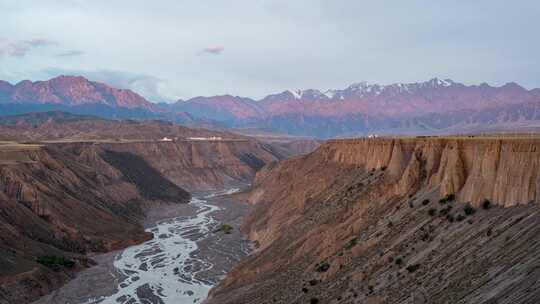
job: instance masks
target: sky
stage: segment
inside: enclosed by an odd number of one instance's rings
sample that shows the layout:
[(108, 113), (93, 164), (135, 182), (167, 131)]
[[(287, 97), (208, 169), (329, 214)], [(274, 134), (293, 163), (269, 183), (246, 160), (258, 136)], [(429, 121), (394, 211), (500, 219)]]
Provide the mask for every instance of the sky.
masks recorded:
[(536, 0), (462, 0), (444, 1), (422, 0), (371, 0), (162, 0), (156, 1), (126, 0), (0, 0), (0, 79), (15, 83), (24, 79), (44, 80), (60, 75), (82, 75), (92, 80), (106, 82), (115, 87), (132, 89), (154, 102), (171, 101), (199, 96), (227, 94), (259, 98), (288, 89), (339, 89), (360, 81), (383, 84), (424, 81), (436, 77), (469, 84), (489, 83), (495, 86), (514, 81), (529, 89), (540, 87), (540, 1)]

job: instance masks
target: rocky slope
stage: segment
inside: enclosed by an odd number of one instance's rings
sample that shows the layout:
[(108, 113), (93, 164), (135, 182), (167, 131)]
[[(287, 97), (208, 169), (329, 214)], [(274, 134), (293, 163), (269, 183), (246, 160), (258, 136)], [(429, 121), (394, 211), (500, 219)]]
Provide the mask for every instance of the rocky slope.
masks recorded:
[(37, 112), (19, 115), (0, 117), (0, 140), (31, 141), (90, 141), (94, 140), (111, 141), (158, 141), (165, 137), (182, 140), (191, 137), (221, 137), (225, 139), (244, 139), (248, 137), (227, 132), (223, 132), (189, 128), (171, 122), (156, 120), (143, 121), (129, 120), (114, 120), (104, 119), (94, 116), (77, 115), (61, 111), (49, 111), (47, 112)]
[(540, 211), (538, 204), (540, 197), (540, 140), (528, 138), (498, 138), (451, 137), (447, 138), (417, 138), (357, 140), (337, 140), (326, 143), (313, 153), (268, 166), (258, 173), (256, 185), (243, 196), (256, 207), (245, 223), (245, 230), (260, 248), (232, 271), (222, 283), (211, 292), (209, 303), (533, 303), (540, 301), (540, 238)]

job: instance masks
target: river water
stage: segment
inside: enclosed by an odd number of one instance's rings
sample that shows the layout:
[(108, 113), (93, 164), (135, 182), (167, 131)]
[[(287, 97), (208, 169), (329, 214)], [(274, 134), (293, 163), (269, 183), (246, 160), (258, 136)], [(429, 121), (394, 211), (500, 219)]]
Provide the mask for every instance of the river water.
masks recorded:
[[(101, 269), (81, 273), (81, 278), (77, 278), (50, 296), (35, 303), (106, 304), (167, 304), (202, 303), (210, 290), (241, 257), (247, 254), (249, 246), (247, 242), (240, 239), (239, 235), (231, 236), (214, 231), (219, 224), (215, 216), (216, 212), (228, 208), (223, 205), (215, 204), (218, 195), (235, 193), (239, 189), (232, 189), (193, 199), (189, 204), (194, 211), (175, 217), (160, 221), (146, 230), (154, 234), (153, 239), (139, 245), (130, 247), (116, 254), (111, 266), (105, 267), (107, 274)], [(106, 296), (97, 291), (100, 285), (109, 285), (114, 285)], [(81, 295), (82, 285), (96, 285), (94, 293), (91, 287), (87, 287), (89, 295)], [(109, 279), (110, 283), (103, 282)]]

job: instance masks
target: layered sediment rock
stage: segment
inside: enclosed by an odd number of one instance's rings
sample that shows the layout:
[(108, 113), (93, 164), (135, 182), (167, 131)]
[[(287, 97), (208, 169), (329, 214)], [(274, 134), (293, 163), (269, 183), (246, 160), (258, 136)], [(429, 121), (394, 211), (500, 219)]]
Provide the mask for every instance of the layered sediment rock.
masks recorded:
[(256, 207), (243, 226), (251, 239), (259, 243), (259, 249), (233, 270), (221, 284), (211, 292), (209, 303), (532, 303), (540, 301), (540, 272), (535, 270), (540, 262), (540, 210), (537, 203), (540, 199), (538, 171), (540, 140), (527, 138), (423, 138), (335, 140), (325, 144), (313, 153), (268, 166), (259, 172), (254, 187), (242, 195)]
[(146, 142), (123, 144), (105, 144), (99, 145), (105, 149), (121, 152), (129, 152), (140, 156), (175, 184), (192, 191), (204, 191), (242, 184), (252, 181), (257, 171), (266, 164), (282, 159), (281, 154), (269, 145), (252, 140), (237, 139), (239, 140), (207, 141)]

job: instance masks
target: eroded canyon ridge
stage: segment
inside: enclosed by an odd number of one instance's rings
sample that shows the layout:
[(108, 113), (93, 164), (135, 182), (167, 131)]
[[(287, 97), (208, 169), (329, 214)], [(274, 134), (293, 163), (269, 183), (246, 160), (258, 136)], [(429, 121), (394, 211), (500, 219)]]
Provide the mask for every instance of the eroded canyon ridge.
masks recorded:
[(194, 192), (253, 183), (234, 197), (251, 205), (252, 211), (244, 220), (243, 231), (258, 244), (257, 249), (232, 270), (210, 293), (207, 303), (537, 303), (540, 299), (540, 216), (538, 206), (540, 188), (540, 137), (519, 135), (511, 136), (424, 137), (330, 140), (312, 152), (298, 144), (267, 143), (231, 133), (186, 128), (172, 123), (157, 121), (115, 121), (57, 112), (7, 117), (0, 127), (3, 142), (0, 146), (0, 303), (28, 303), (64, 284), (78, 271), (93, 265), (87, 253), (104, 252), (139, 243), (151, 237), (140, 224), (147, 210), (163, 203), (186, 203)]
[(242, 195), (256, 207), (245, 223), (244, 230), (260, 245), (259, 249), (238, 266), (211, 294), (210, 303), (497, 303), (538, 303), (540, 299), (540, 217), (538, 203), (540, 192), (540, 139), (495, 137), (470, 137), (334, 140), (323, 145), (313, 153), (267, 166), (258, 173), (254, 187)]

